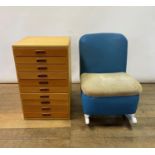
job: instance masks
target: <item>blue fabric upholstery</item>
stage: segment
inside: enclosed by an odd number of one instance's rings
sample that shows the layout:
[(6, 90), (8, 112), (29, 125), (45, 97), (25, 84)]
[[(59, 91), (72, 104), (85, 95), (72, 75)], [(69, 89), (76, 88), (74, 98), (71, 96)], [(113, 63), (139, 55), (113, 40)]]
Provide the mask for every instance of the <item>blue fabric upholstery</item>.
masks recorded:
[(139, 95), (133, 96), (123, 96), (105, 97), (95, 97), (87, 96), (82, 93), (81, 92), (82, 104), (83, 106), (83, 110), (85, 114), (94, 115), (116, 115), (131, 114), (135, 113), (137, 108), (139, 97)]
[[(127, 56), (127, 40), (122, 34), (112, 33), (98, 33), (94, 34), (87, 34), (81, 37), (80, 40), (79, 44), (80, 54), (80, 73), (103, 73), (122, 72), (126, 72)], [(117, 96), (107, 97), (97, 97), (87, 96), (81, 92), (81, 94), (83, 109), (84, 113), (90, 115), (104, 115), (126, 114), (131, 114), (136, 112), (138, 102), (139, 98), (139, 95), (133, 96), (123, 96), (115, 97)]]
[(120, 72), (124, 72), (126, 71), (127, 53), (127, 40), (122, 34), (106, 33), (100, 33), (96, 34), (88, 34), (81, 37), (80, 42), (80, 72), (83, 73), (101, 73)]

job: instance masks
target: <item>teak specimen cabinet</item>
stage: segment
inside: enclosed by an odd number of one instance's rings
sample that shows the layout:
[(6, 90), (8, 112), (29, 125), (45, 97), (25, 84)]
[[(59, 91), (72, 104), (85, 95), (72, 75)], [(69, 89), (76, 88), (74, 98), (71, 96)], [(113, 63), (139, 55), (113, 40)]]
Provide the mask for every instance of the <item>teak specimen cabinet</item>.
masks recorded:
[(21, 99), (22, 103), (24, 118), (27, 119), (70, 119), (70, 67), (69, 63), (70, 59), (69, 57), (70, 41), (69, 37), (27, 37), (13, 44), (13, 49), (14, 57), (19, 85)]

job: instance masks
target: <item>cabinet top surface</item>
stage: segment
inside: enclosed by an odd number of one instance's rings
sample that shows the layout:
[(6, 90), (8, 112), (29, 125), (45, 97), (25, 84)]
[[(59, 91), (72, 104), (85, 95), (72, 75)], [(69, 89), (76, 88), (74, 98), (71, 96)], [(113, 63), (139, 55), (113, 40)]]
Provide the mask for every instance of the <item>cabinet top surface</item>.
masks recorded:
[(52, 37), (48, 36), (44, 37), (43, 36), (41, 37), (26, 37), (17, 42), (13, 44), (13, 47), (17, 47), (28, 46), (69, 46), (69, 43), (70, 41), (69, 37), (61, 36), (63, 37), (59, 36)]

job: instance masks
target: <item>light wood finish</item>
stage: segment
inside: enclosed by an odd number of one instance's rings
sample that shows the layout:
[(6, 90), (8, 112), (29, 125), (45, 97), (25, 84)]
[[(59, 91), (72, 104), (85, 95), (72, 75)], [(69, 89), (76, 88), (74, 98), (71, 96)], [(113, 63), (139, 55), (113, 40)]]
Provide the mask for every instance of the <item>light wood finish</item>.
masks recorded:
[(29, 86), (31, 87), (20, 87), (20, 90), (23, 94), (23, 92), (28, 93), (36, 93), (34, 92), (39, 93), (37, 92), (46, 93), (48, 92), (53, 93), (67, 93), (69, 88), (67, 87), (33, 87)]
[[(34, 119), (69, 119), (70, 117), (70, 71), (69, 47), (70, 45), (68, 37), (27, 37), (17, 42), (13, 46), (13, 51), (16, 65), (17, 75), (19, 83), (19, 86), (21, 94), (21, 98), (23, 106), (24, 117)], [(38, 106), (44, 106), (48, 104), (51, 106), (57, 103), (56, 101), (60, 101), (58, 103), (63, 106), (66, 105), (66, 108), (61, 109), (61, 106), (59, 106), (60, 112), (52, 108), (52, 112), (43, 114), (44, 111), (38, 110), (38, 107), (34, 107), (35, 103)], [(26, 103), (26, 107), (30, 107), (25, 111), (25, 102)], [(31, 106), (33, 106), (33, 110), (32, 111)]]
[(62, 64), (66, 65), (67, 61), (67, 58), (65, 57), (16, 57), (15, 60), (17, 64), (39, 64), (37, 65), (44, 64), (59, 64), (60, 66), (60, 64), (64, 65)]
[(24, 120), (23, 118), (21, 105), (19, 93), (17, 84), (0, 84), (0, 147), (8, 148), (9, 147), (31, 148), (34, 147), (44, 148), (49, 147), (49, 148), (58, 147), (73, 148), (75, 147), (82, 148), (86, 147), (91, 148), (128, 148), (132, 147), (137, 148), (150, 148), (155, 147), (155, 103), (154, 105), (155, 97), (155, 84), (142, 84), (143, 90), (136, 114), (138, 120), (138, 124), (131, 127), (128, 121), (125, 117), (121, 116), (111, 116), (95, 117), (91, 117), (91, 123), (89, 127), (84, 124), (84, 120), (80, 95), (80, 84), (72, 84), (72, 97), (71, 120)]
[(30, 113), (28, 112), (37, 113), (35, 112), (44, 113), (48, 112), (53, 113), (65, 113), (63, 112), (68, 110), (68, 106), (66, 105), (23, 105), (24, 109), (24, 112)]
[(43, 65), (33, 64), (34, 65), (30, 64), (29, 65), (27, 64), (21, 64), (23, 65), (17, 64), (17, 70), (20, 71), (31, 71), (29, 72), (34, 71), (42, 71), (46, 72), (51, 71), (51, 72), (62, 71), (62, 72), (66, 71), (68, 67), (67, 66), (67, 65), (62, 64), (64, 65), (45, 65), (47, 64)]
[[(0, 133), (2, 133), (1, 130), (2, 129), (9, 130), (9, 128), (14, 129), (17, 131), (19, 129), (33, 129), (38, 128), (42, 129), (59, 128), (70, 127), (71, 125), (71, 124), (70, 120), (24, 120), (23, 117), (22, 106), (19, 93), (18, 85), (16, 84), (0, 84)], [(24, 105), (32, 106), (33, 104), (36, 105), (35, 103), (39, 103), (40, 102), (31, 101), (29, 105), (29, 100), (26, 100)], [(61, 106), (61, 103), (65, 103), (60, 101), (55, 101), (51, 104), (54, 106)], [(2, 147), (1, 142), (1, 139), (0, 141), (0, 147)], [(68, 102), (67, 101), (65, 105), (62, 105), (63, 108)], [(11, 135), (9, 134), (5, 135), (7, 136)], [(1, 138), (2, 139), (1, 135), (0, 136), (0, 140)]]
[(40, 56), (38, 57), (47, 56), (62, 57), (66, 57), (68, 55), (68, 51), (67, 47), (51, 47), (53, 48), (47, 47), (49, 48), (45, 47), (26, 47), (22, 48), (24, 47), (18, 48), (20, 47), (16, 48), (16, 45), (14, 48), (14, 52), (16, 56), (30, 56), (34, 57), (33, 56), (35, 57)]
[(61, 113), (57, 113), (45, 112), (40, 113), (42, 112), (35, 112), (37, 113), (31, 112), (27, 112), (29, 113), (24, 112), (24, 117), (27, 118), (32, 118), (30, 119), (35, 118), (33, 119), (38, 118), (39, 119), (40, 118), (45, 119), (49, 118), (49, 119), (53, 118), (54, 119), (62, 119), (70, 117), (69, 116), (68, 112), (64, 113), (65, 112)]
[(45, 105), (50, 106), (57, 106), (55, 105), (60, 106), (58, 105), (66, 106), (64, 105), (68, 106), (67, 105), (69, 106), (68, 101), (67, 99), (66, 101), (62, 99), (56, 100), (51, 100), (45, 99), (47, 100), (24, 100), (22, 101), (24, 106), (25, 105), (28, 106), (26, 105), (33, 106), (33, 105), (36, 106), (34, 105), (47, 106)]
[(50, 86), (54, 87), (58, 87), (61, 86), (59, 87), (63, 86), (61, 87), (68, 86), (68, 79), (58, 79), (60, 80), (54, 79), (49, 79), (51, 80), (47, 79), (39, 79), (41, 80), (37, 79), (39, 80), (34, 79), (36, 80), (31, 79), (33, 80), (19, 79), (20, 86), (24, 87), (27, 86), (40, 86), (44, 87), (42, 86), (48, 87), (46, 86), (52, 87)]
[(19, 79), (68, 79), (68, 73), (66, 72), (18, 72), (18, 75)]
[(46, 37), (40, 36), (42, 37), (37, 36), (37, 37), (35, 36), (33, 37), (26, 37), (19, 41), (13, 44), (13, 47), (34, 47), (34, 46), (38, 48), (39, 47), (48, 47), (46, 46), (53, 47), (68, 47), (70, 43), (70, 41), (68, 37), (60, 36), (59, 38), (58, 36), (52, 37), (44, 36)]
[(21, 93), (21, 97), (24, 101), (25, 100), (31, 99), (29, 100), (33, 99), (31, 100), (35, 99), (34, 100), (38, 99), (42, 100), (46, 99), (59, 100), (66, 100), (64, 101), (68, 100), (68, 94), (66, 93)]

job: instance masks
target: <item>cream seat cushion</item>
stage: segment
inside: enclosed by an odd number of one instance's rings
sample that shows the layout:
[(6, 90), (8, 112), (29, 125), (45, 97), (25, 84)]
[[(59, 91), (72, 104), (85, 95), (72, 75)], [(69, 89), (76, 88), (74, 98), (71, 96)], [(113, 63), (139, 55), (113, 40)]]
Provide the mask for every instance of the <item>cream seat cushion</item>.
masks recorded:
[(142, 92), (142, 88), (139, 82), (126, 73), (122, 72), (117, 72), (119, 73), (85, 73), (81, 74), (81, 88), (83, 93), (88, 96), (124, 96), (137, 95)]

